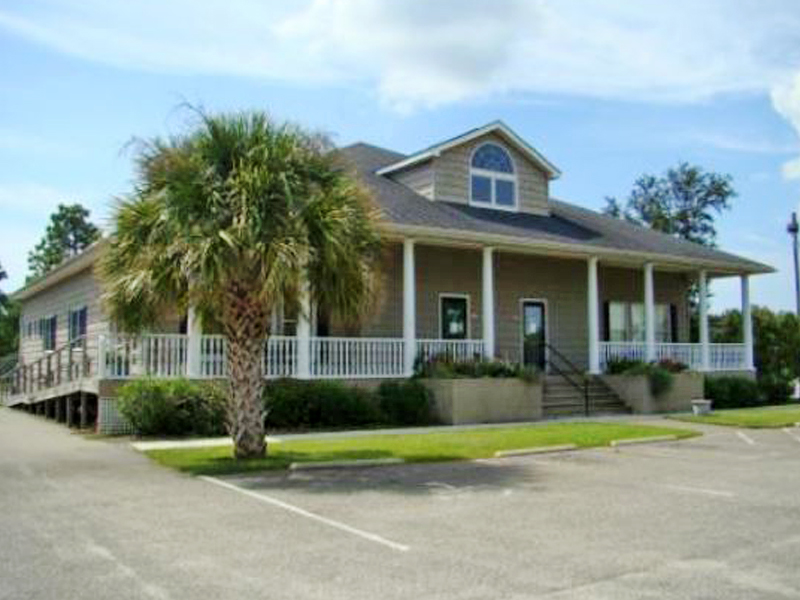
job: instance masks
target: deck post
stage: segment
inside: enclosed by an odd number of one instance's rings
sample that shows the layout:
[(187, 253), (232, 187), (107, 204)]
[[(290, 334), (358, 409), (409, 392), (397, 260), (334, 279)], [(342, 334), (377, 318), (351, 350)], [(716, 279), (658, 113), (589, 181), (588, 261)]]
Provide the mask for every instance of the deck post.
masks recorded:
[(653, 263), (646, 263), (644, 267), (644, 302), (645, 324), (645, 356), (648, 363), (656, 360), (655, 336), (655, 303)]
[(297, 345), (297, 379), (310, 379), (311, 375), (311, 307), (308, 281), (304, 281), (300, 286), (299, 295), (299, 311), (297, 319), (296, 331)]
[(587, 315), (588, 331), (589, 353), (588, 362), (590, 374), (600, 374), (601, 370), (600, 365), (599, 300), (598, 277), (598, 257), (592, 256), (588, 261)]
[(80, 392), (80, 414), (79, 421), (81, 429), (85, 429), (88, 424), (88, 408), (87, 397), (85, 392)]
[(483, 248), (482, 275), (482, 295), (481, 299), (482, 307), (482, 327), (484, 347), (484, 357), (488, 360), (494, 359), (495, 353), (495, 325), (494, 292), (494, 250), (491, 246)]
[(699, 274), (699, 295), (698, 299), (699, 309), (699, 333), (701, 349), (701, 371), (710, 371), (710, 348), (709, 344), (708, 305), (707, 271), (701, 270)]
[(187, 334), (186, 357), (186, 376), (191, 379), (199, 379), (202, 375), (202, 367), (201, 363), (202, 359), (202, 321), (194, 306), (189, 306), (187, 313)]
[(68, 428), (73, 427), (73, 419), (74, 409), (72, 396), (68, 396), (66, 399), (66, 424)]
[(744, 353), (744, 368), (748, 370), (755, 370), (754, 359), (753, 336), (752, 313), (750, 299), (750, 293), (749, 276), (745, 274), (741, 276), (742, 318)]
[(404, 349), (404, 373), (406, 377), (412, 377), (416, 355), (416, 301), (415, 280), (416, 276), (415, 265), (415, 241), (410, 238), (405, 238), (403, 244), (403, 327)]

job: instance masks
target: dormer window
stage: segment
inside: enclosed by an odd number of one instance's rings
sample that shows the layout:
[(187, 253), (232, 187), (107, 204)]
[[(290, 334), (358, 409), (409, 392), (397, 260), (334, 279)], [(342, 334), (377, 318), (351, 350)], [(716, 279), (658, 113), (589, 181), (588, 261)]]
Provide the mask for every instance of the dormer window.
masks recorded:
[(517, 184), (513, 161), (507, 151), (496, 143), (484, 143), (473, 152), (470, 164), (470, 203), (476, 206), (491, 207), (514, 211), (517, 207)]

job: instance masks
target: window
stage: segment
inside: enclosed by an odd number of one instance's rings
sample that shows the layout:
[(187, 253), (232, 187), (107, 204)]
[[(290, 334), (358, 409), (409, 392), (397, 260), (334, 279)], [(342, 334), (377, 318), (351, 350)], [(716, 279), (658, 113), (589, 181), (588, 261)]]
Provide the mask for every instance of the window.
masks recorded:
[(87, 329), (87, 308), (85, 306), (79, 309), (69, 311), (69, 325), (68, 338), (70, 342), (86, 335)]
[(440, 295), (440, 331), (442, 339), (467, 339), (469, 335), (469, 300), (468, 296), (462, 295)]
[(46, 351), (54, 351), (56, 346), (57, 324), (57, 316), (52, 316), (39, 319), (38, 324), (39, 335), (43, 343), (43, 349)]
[(478, 147), (472, 155), (470, 165), (470, 201), (472, 205), (509, 209), (515, 209), (517, 204), (516, 193), (517, 185), (513, 162), (508, 152), (499, 145), (492, 143), (485, 143)]
[[(606, 308), (607, 327), (606, 332), (607, 341), (616, 342), (646, 342), (644, 303), (608, 302)], [(675, 337), (673, 325), (673, 313), (671, 305), (665, 304), (655, 304), (655, 338), (657, 343), (669, 343), (675, 341)]]

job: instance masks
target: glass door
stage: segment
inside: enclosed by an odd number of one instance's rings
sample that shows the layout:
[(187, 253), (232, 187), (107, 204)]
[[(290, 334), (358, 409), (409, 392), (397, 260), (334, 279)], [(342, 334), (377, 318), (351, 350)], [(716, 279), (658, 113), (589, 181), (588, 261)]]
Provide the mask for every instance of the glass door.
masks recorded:
[(522, 306), (523, 364), (532, 365), (544, 370), (546, 363), (546, 309), (544, 301), (524, 300)]
[(455, 339), (453, 340), (466, 339), (468, 336), (468, 301), (466, 296), (440, 296), (440, 317), (441, 339)]

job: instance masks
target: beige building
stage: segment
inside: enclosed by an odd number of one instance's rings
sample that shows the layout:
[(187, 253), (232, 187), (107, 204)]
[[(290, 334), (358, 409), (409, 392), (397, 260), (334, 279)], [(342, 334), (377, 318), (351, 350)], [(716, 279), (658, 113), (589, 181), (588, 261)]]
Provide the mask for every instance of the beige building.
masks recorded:
[[(687, 242), (551, 198), (548, 185), (561, 173), (541, 154), (501, 122), (494, 122), (408, 156), (362, 143), (340, 149), (341, 157), (373, 191), (382, 216), (380, 226), (385, 242), (382, 295), (373, 314), (367, 315), (357, 329), (345, 329), (325, 317), (325, 310), (308, 301), (308, 311), (276, 310), (265, 355), (265, 375), (305, 378), (376, 379), (410, 376), (416, 358), (443, 354), (458, 359), (493, 358), (535, 365), (554, 376), (564, 371), (600, 374), (609, 358), (676, 359), (699, 371), (753, 371), (749, 292), (749, 276), (772, 271), (771, 267), (714, 249)], [(52, 398), (81, 394), (85, 406), (97, 396), (100, 423), (111, 408), (110, 383), (138, 376), (211, 378), (225, 376), (225, 340), (202, 327), (192, 314), (166, 317), (160, 330), (134, 338), (116, 331), (103, 312), (93, 266), (108, 241), (102, 241), (14, 295), (22, 304), (19, 367), (4, 379), (5, 403), (37, 405)], [(711, 278), (736, 277), (741, 280), (745, 335), (740, 344), (710, 344), (705, 306), (701, 307), (700, 340), (690, 341), (687, 291), (696, 282), (703, 290)], [(78, 401), (59, 410), (67, 414), (77, 406)]]

